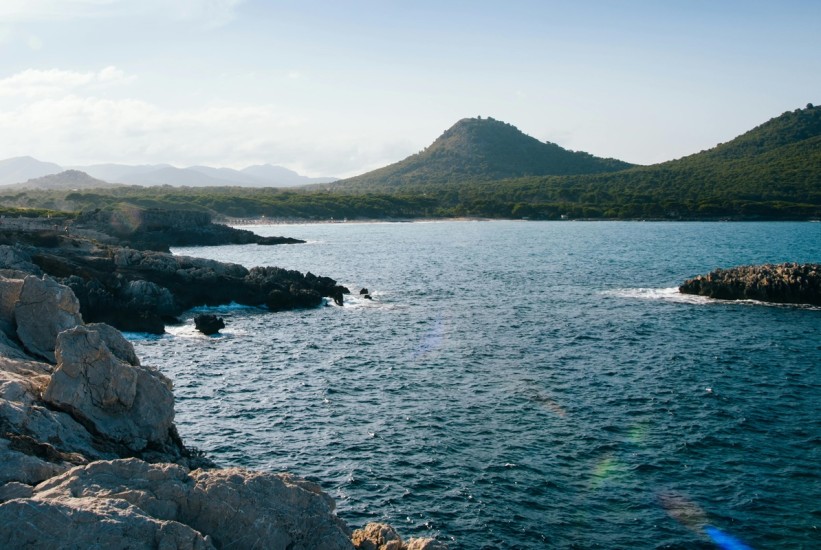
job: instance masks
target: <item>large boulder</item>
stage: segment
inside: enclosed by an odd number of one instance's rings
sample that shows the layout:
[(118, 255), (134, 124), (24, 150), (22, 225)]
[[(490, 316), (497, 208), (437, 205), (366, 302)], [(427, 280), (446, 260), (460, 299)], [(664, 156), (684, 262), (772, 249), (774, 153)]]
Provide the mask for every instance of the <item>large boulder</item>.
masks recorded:
[[(190, 470), (174, 464), (150, 464), (137, 459), (101, 461), (74, 468), (37, 486), (30, 498), (0, 503), (0, 548), (25, 547), (18, 535), (22, 532), (33, 541), (29, 547), (60, 547), (50, 543), (51, 530), (25, 509), (40, 510), (54, 521), (51, 506), (66, 512), (60, 519), (63, 545), (69, 539), (72, 547), (85, 547), (83, 542), (95, 540), (94, 534), (107, 543), (110, 529), (117, 533), (136, 533), (139, 527), (145, 529), (148, 542), (155, 539), (157, 524), (187, 526), (191, 531), (179, 531), (187, 534), (198, 533), (201, 538), (185, 539), (212, 542), (216, 548), (252, 548), (304, 550), (320, 548), (330, 550), (353, 549), (349, 532), (333, 512), (333, 501), (314, 484), (289, 475), (256, 472), (235, 468), (220, 470)], [(134, 548), (164, 548), (161, 544), (135, 543)], [(125, 547), (124, 542), (118, 542), (111, 547)], [(168, 549), (191, 547), (169, 545)]]
[(172, 386), (171, 381), (155, 369), (139, 365), (131, 345), (119, 332), (104, 325), (76, 326), (59, 334), (57, 341), (57, 367), (43, 395), (45, 401), (58, 409), (66, 411), (83, 423), (92, 426), (95, 432), (124, 445), (133, 451), (142, 451), (150, 444), (162, 446), (170, 443), (174, 416)]
[(47, 277), (42, 279), (35, 276), (27, 276), (24, 280), (14, 311), (18, 337), (28, 351), (53, 363), (56, 359), (54, 351), (57, 335), (67, 329), (82, 324), (78, 300), (70, 289)]

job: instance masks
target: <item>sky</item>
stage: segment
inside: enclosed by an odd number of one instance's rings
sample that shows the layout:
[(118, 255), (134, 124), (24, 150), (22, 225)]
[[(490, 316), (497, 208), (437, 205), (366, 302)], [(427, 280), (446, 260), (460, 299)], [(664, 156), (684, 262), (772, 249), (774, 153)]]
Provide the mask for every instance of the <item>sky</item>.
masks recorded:
[(481, 116), (506, 121), (532, 137), (570, 149), (647, 165), (695, 153), (726, 141), (786, 111), (821, 102), (821, 1), (697, 0), (496, 0), (0, 0), (0, 159), (26, 155), (67, 166), (101, 163), (203, 165), (237, 168), (267, 163), (288, 167), (304, 175), (348, 177), (386, 165), (422, 150), (461, 118)]

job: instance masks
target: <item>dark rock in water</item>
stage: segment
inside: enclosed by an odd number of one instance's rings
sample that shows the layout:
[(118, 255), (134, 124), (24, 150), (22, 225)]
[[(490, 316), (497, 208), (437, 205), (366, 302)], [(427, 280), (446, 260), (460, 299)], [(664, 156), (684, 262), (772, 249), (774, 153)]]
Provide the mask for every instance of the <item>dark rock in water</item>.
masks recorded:
[(360, 295), (368, 295), (369, 293), (368, 289), (366, 288), (361, 288), (359, 292)]
[(706, 275), (687, 280), (678, 288), (681, 293), (706, 296), (717, 299), (736, 300), (748, 299), (774, 303), (807, 304), (821, 306), (821, 264), (807, 264), (785, 263), (783, 264), (768, 264), (756, 266), (743, 266), (726, 269), (718, 269)]
[(194, 317), (196, 329), (207, 335), (213, 335), (218, 334), (221, 329), (225, 328), (225, 324), (222, 318), (212, 314), (202, 314)]
[(372, 300), (372, 296), (369, 294), (364, 294), (363, 298), (368, 300)]

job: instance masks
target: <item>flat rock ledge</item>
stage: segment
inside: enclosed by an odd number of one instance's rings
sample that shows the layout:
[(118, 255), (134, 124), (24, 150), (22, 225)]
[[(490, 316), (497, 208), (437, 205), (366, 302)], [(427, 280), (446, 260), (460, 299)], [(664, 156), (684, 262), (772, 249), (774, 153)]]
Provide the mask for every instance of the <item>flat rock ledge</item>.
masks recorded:
[(734, 267), (727, 269), (716, 269), (708, 274), (687, 280), (679, 288), (680, 293), (705, 296), (718, 299), (731, 300), (755, 300), (764, 302), (788, 304), (803, 304), (821, 306), (821, 264), (784, 263)]
[(106, 548), (211, 550), (225, 548), (292, 549), (438, 550), (446, 546), (432, 539), (401, 539), (390, 526), (371, 524), (355, 533), (334, 513), (334, 500), (316, 484), (287, 473), (258, 472), (239, 468), (219, 468), (200, 453), (184, 447), (174, 424), (174, 403), (171, 381), (155, 368), (141, 365), (130, 342), (109, 325), (83, 322), (71, 289), (46, 276), (25, 275), (18, 277), (0, 277), (0, 549), (54, 549)]

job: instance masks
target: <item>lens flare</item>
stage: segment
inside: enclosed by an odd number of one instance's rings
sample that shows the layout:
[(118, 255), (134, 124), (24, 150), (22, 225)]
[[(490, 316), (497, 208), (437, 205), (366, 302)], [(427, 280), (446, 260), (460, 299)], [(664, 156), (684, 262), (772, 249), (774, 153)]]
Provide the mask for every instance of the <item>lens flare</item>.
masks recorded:
[(752, 550), (752, 548), (731, 535), (713, 526), (708, 524), (707, 514), (701, 507), (679, 494), (671, 492), (666, 492), (658, 495), (658, 499), (661, 505), (670, 516), (692, 531), (705, 535), (722, 550)]

